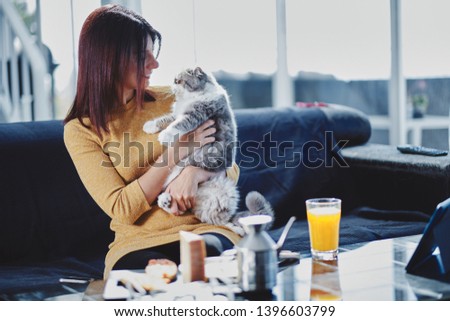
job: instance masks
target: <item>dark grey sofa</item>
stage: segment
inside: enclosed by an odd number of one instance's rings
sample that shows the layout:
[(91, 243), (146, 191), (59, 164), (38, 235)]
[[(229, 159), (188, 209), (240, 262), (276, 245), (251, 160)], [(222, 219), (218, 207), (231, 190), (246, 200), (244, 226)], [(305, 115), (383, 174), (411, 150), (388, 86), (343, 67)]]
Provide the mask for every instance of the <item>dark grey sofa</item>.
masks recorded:
[[(298, 217), (285, 244), (285, 249), (308, 253), (309, 244), (304, 202), (307, 198), (327, 196), (341, 197), (343, 201), (343, 215), (341, 225), (341, 244), (345, 244), (420, 233), (423, 229), (435, 205), (449, 196), (449, 158), (445, 157), (435, 164), (433, 159), (399, 156), (391, 163), (389, 156), (395, 154), (395, 149), (389, 146), (381, 147), (364, 145), (370, 137), (370, 126), (366, 117), (356, 110), (338, 106), (323, 108), (290, 108), (282, 109), (264, 108), (236, 111), (239, 141), (237, 160), (242, 172), (238, 184), (242, 196), (252, 190), (257, 190), (264, 194), (272, 204), (276, 213), (276, 222), (270, 233), (277, 240), (284, 224), (292, 214)], [(113, 236), (109, 229), (109, 219), (94, 202), (83, 186), (63, 143), (63, 126), (61, 121), (0, 124), (0, 300), (40, 300), (50, 296), (67, 292), (68, 288), (59, 283), (60, 278), (70, 277), (102, 279), (104, 257)], [(87, 285), (71, 285), (71, 289), (80, 290)], [(417, 166), (418, 159), (424, 165)]]

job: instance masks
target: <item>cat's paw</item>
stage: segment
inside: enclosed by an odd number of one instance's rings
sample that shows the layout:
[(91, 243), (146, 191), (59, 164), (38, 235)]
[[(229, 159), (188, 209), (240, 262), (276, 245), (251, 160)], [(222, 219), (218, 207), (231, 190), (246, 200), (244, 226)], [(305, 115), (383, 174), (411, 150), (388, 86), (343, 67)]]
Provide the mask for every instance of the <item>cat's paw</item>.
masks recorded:
[(176, 137), (178, 133), (176, 131), (168, 129), (165, 129), (159, 134), (158, 139), (159, 142), (164, 145), (169, 145), (170, 143), (174, 142)]
[(161, 130), (160, 129), (157, 125), (157, 122), (153, 120), (146, 122), (143, 127), (144, 132), (148, 133), (149, 134), (154, 134)]
[(163, 193), (158, 196), (158, 200), (157, 202), (158, 206), (164, 210), (169, 213), (171, 213), (170, 207), (171, 205), (171, 195), (168, 193)]
[(233, 223), (228, 223), (226, 226), (234, 232), (242, 237), (245, 235), (245, 232), (243, 228), (239, 226), (232, 224)]

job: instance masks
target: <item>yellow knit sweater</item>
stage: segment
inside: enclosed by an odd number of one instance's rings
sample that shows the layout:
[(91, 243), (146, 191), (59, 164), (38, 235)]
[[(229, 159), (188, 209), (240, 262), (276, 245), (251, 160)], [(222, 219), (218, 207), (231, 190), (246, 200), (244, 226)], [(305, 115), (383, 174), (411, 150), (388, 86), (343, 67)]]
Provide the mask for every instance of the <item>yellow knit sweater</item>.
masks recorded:
[[(106, 278), (114, 265), (121, 257), (133, 251), (156, 246), (179, 240), (179, 231), (183, 230), (199, 234), (210, 232), (220, 233), (228, 238), (235, 244), (239, 240), (239, 236), (225, 227), (209, 225), (201, 222), (192, 214), (177, 216), (168, 213), (161, 209), (155, 204), (150, 207), (137, 180), (141, 177), (162, 153), (162, 148), (157, 139), (158, 134), (150, 135), (145, 133), (142, 129), (145, 122), (169, 112), (174, 99), (168, 87), (150, 87), (150, 91), (157, 101), (145, 103), (142, 110), (138, 110), (134, 98), (123, 108), (118, 109), (113, 115), (109, 125), (110, 133), (104, 133), (101, 139), (93, 129), (84, 127), (76, 118), (65, 125), (64, 132), (64, 142), (82, 181), (87, 190), (99, 206), (111, 219), (110, 229), (115, 232), (115, 239), (110, 245), (105, 260), (105, 266), (104, 277)], [(239, 169), (235, 163), (227, 172), (228, 176), (237, 182), (239, 175)], [(84, 118), (84, 124), (90, 125), (89, 118)]]

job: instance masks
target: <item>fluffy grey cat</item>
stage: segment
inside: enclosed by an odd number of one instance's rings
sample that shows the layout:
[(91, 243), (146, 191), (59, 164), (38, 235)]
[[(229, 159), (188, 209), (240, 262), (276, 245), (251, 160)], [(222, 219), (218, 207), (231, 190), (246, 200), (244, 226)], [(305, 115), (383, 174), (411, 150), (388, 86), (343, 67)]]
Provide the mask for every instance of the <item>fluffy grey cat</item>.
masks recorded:
[[(164, 184), (164, 189), (181, 171), (187, 165), (197, 166), (210, 171), (222, 171), (231, 166), (235, 160), (235, 146), (237, 139), (237, 128), (234, 115), (231, 109), (228, 96), (224, 88), (219, 85), (212, 74), (204, 72), (201, 68), (183, 70), (175, 79), (173, 89), (175, 96), (175, 102), (172, 107), (172, 113), (160, 117), (145, 123), (143, 128), (146, 133), (153, 134), (161, 131), (158, 137), (160, 143), (167, 145), (183, 135), (195, 129), (209, 119), (214, 120), (216, 130), (214, 142), (203, 146), (183, 160), (174, 168)], [(196, 206), (192, 209), (196, 216), (203, 222), (211, 224), (226, 226), (242, 236), (244, 232), (238, 223), (238, 219), (245, 216), (260, 214), (274, 215), (272, 208), (265, 198), (258, 192), (250, 192), (246, 197), (246, 205), (249, 211), (237, 212), (239, 197), (237, 188), (232, 180), (224, 176), (218, 176), (199, 185), (196, 197)], [(170, 212), (171, 197), (169, 193), (161, 193), (158, 198), (158, 205), (166, 211)]]

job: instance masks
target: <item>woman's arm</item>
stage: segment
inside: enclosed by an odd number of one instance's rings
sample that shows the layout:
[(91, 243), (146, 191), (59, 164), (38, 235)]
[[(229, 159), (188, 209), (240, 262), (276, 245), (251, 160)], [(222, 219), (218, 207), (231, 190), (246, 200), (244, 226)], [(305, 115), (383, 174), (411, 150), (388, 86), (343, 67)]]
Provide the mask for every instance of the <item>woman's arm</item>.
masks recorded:
[(93, 199), (108, 216), (126, 224), (132, 224), (144, 213), (151, 209), (137, 180), (126, 183), (118, 173), (111, 160), (104, 151), (97, 137), (89, 130), (76, 121), (73, 121), (66, 124), (64, 128), (64, 142), (83, 184)]
[[(197, 149), (208, 143), (214, 142), (215, 138), (212, 135), (216, 132), (215, 128), (210, 126), (214, 125), (214, 121), (208, 120), (192, 132), (181, 137), (179, 141), (174, 144), (169, 146), (161, 156), (157, 160), (153, 166), (143, 175), (138, 180), (141, 187), (149, 204), (152, 204), (160, 193), (163, 185), (167, 177), (178, 162)], [(187, 173), (192, 174), (190, 170)], [(192, 180), (189, 177), (185, 179)], [(186, 169), (181, 172), (185, 172)], [(183, 176), (187, 174), (186, 172)]]
[(184, 158), (191, 150), (213, 141), (215, 137), (208, 137), (215, 132), (215, 128), (209, 128), (214, 122), (212, 121), (205, 123), (192, 133), (181, 138), (180, 143), (194, 143), (195, 146), (181, 148), (177, 145), (166, 150), (158, 160), (158, 165), (153, 166), (141, 177), (131, 182), (125, 182), (117, 172), (109, 156), (104, 152), (97, 136), (74, 120), (64, 126), (64, 142), (77, 170), (80, 178), (90, 195), (108, 216), (126, 224), (132, 224), (144, 213), (151, 209), (151, 205), (161, 191), (167, 175), (178, 159)]
[(176, 215), (180, 215), (187, 210), (195, 207), (195, 197), (197, 193), (198, 185), (203, 182), (208, 180), (213, 177), (225, 175), (237, 184), (239, 177), (239, 168), (235, 162), (233, 166), (225, 171), (219, 172), (211, 172), (197, 167), (189, 166), (183, 170), (180, 174), (167, 188), (165, 192), (170, 193), (172, 197), (171, 212)]

